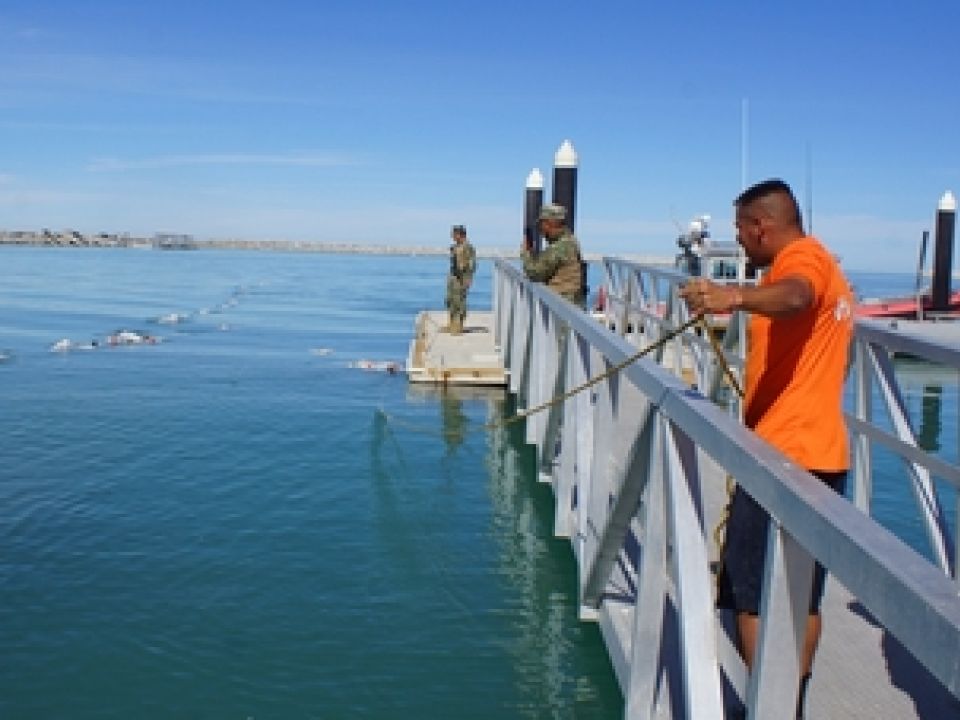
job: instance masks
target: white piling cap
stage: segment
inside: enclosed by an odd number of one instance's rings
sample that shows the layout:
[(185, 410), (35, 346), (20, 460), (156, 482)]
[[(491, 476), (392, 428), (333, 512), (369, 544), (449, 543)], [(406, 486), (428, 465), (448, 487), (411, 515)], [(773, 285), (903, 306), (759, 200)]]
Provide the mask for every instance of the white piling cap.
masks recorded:
[(539, 168), (533, 168), (526, 179), (526, 188), (534, 190), (542, 190), (544, 186), (544, 178)]
[(939, 211), (950, 212), (956, 212), (956, 199), (951, 191), (946, 191), (941, 198), (939, 202), (938, 209)]
[(569, 140), (564, 140), (558, 149), (555, 155), (554, 162), (555, 167), (562, 168), (577, 168), (578, 160), (577, 154), (572, 144)]

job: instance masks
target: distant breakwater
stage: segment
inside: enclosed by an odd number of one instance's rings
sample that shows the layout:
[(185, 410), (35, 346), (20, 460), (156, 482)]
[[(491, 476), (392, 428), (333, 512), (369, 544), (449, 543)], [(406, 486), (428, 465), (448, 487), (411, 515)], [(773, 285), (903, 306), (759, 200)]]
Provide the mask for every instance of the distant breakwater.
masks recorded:
[[(86, 235), (73, 231), (58, 232), (0, 231), (0, 245), (15, 245), (55, 247), (124, 248), (169, 251), (235, 250), (277, 252), (412, 256), (446, 256), (449, 251), (449, 246), (400, 246), (321, 242), (311, 241), (219, 239), (199, 240), (187, 235), (157, 235), (153, 237), (142, 237), (125, 234), (108, 234)], [(515, 259), (519, 257), (518, 249), (475, 245), (478, 257)], [(673, 265), (673, 256), (619, 255), (646, 264)], [(584, 258), (589, 262), (598, 262), (605, 253), (585, 253)]]
[[(308, 252), (342, 254), (395, 255), (446, 255), (450, 248), (443, 246), (398, 246), (282, 240), (207, 239), (201, 240), (185, 235), (159, 235), (152, 237), (107, 234), (87, 235), (72, 231), (55, 233), (45, 232), (0, 231), (0, 244), (59, 247), (86, 247), (173, 250), (231, 250), (285, 252)], [(518, 257), (518, 251), (498, 248), (478, 248), (477, 255), (489, 257)]]

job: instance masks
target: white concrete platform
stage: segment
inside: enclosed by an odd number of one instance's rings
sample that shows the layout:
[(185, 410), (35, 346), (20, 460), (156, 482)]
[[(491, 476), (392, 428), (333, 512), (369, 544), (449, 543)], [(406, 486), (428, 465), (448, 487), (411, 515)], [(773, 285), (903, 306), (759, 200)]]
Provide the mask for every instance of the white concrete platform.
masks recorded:
[(430, 311), (419, 312), (414, 325), (414, 337), (410, 345), (407, 362), (407, 374), (410, 382), (461, 385), (504, 386), (508, 381), (500, 350), (495, 346), (492, 312), (470, 312), (467, 316), (463, 334), (453, 336), (444, 329), (448, 320), (446, 311)]

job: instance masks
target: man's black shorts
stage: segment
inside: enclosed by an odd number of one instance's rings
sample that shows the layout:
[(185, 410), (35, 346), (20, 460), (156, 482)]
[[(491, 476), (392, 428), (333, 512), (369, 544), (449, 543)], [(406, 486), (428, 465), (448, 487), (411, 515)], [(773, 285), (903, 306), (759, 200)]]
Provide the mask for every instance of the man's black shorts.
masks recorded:
[[(768, 538), (769, 516), (755, 500), (737, 486), (730, 503), (729, 514), (719, 576), (717, 607), (755, 614), (759, 614), (764, 565)], [(810, 602), (810, 614), (819, 614), (825, 582), (825, 569), (816, 562)], [(847, 475), (845, 471), (835, 472), (809, 471), (838, 493), (844, 494)]]

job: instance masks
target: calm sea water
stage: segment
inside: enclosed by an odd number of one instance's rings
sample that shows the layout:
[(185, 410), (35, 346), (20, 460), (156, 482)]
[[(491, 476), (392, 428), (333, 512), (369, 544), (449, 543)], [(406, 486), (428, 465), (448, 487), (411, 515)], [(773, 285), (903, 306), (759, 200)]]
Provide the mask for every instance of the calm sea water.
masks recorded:
[[(403, 377), (352, 368), (358, 359), (403, 362), (416, 312), (441, 307), (446, 259), (255, 253), (5, 248), (0, 250), (0, 408), (0, 590), (0, 718), (444, 718), (613, 718), (622, 716), (622, 700), (596, 626), (576, 620), (574, 561), (566, 541), (552, 539), (553, 500), (533, 476), (533, 459), (518, 433), (478, 431), (477, 424), (511, 411), (501, 391), (432, 391), (409, 387)], [(956, 459), (957, 378), (919, 375), (907, 388), (907, 400), (929, 442)], [(882, 520), (922, 550), (923, 541), (898, 465), (879, 461), (876, 509)], [(62, 337), (81, 343), (103, 339), (120, 328), (161, 336), (160, 344), (53, 353), (48, 347)], [(910, 290), (910, 276), (863, 276), (865, 294)], [(471, 299), (477, 308), (489, 306), (490, 265), (483, 262)], [(174, 312), (186, 319), (173, 325), (155, 321)]]
[[(442, 305), (446, 259), (212, 252), (161, 252), (4, 248), (0, 253), (0, 347), (12, 358), (0, 365), (3, 428), (0, 437), (0, 718), (457, 718), (619, 717), (623, 706), (597, 627), (576, 620), (574, 566), (567, 542), (551, 539), (552, 497), (532, 479), (532, 459), (517, 437), (474, 430), (471, 425), (505, 412), (502, 392), (437, 395), (410, 389), (403, 377), (351, 368), (356, 359), (404, 361), (416, 311)], [(47, 347), (61, 337), (86, 342), (124, 327), (162, 336), (162, 344), (52, 353)], [(484, 263), (474, 297), (489, 305), (490, 267)], [(172, 312), (191, 316), (178, 326), (149, 322)], [(384, 417), (382, 411), (417, 426), (412, 430)]]

